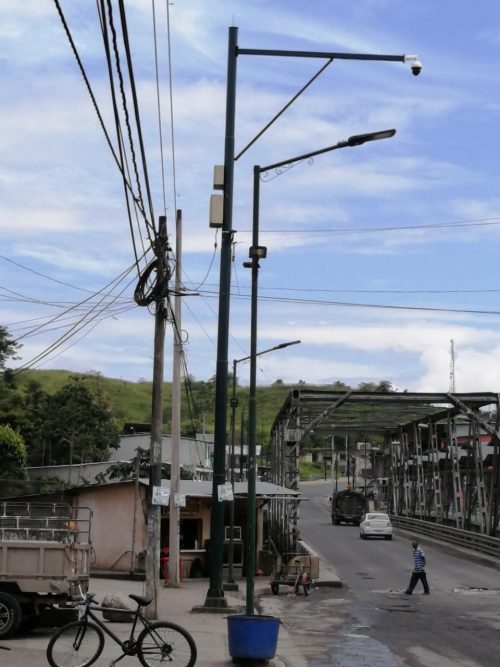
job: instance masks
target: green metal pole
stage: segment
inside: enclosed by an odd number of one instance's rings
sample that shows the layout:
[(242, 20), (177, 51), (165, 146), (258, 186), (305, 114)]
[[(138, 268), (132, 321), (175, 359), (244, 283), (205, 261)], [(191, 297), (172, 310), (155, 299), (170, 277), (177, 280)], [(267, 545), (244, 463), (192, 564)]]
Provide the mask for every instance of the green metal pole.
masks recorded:
[(245, 436), (245, 406), (243, 403), (240, 413), (240, 450), (239, 473), (239, 481), (244, 481), (244, 470), (243, 455)]
[(210, 583), (205, 603), (206, 607), (227, 607), (227, 602), (224, 597), (222, 575), (224, 531), (224, 504), (218, 500), (218, 487), (225, 482), (228, 358), (229, 319), (230, 303), (232, 231), (234, 163), (237, 41), (238, 28), (229, 27), (225, 141), (224, 164), (224, 194), (220, 273), (216, 383), (214, 441), (214, 464), (212, 494), (210, 545)]
[(230, 478), (233, 489), (233, 499), (230, 503), (230, 536), (228, 560), (228, 575), (227, 582), (232, 587), (227, 590), (232, 589), (235, 584), (233, 571), (234, 565), (234, 505), (235, 501), (234, 496), (235, 470), (235, 415), (237, 403), (236, 394), (236, 370), (237, 360), (233, 359), (233, 366), (232, 388), (231, 407), (231, 443), (230, 466)]
[(251, 269), (252, 273), (251, 286), (251, 322), (250, 365), (249, 412), (248, 469), (247, 533), (247, 565), (246, 588), (246, 613), (251, 616), (254, 612), (254, 585), (256, 554), (256, 386), (257, 322), (258, 286), (259, 259), (256, 255), (256, 250), (259, 244), (259, 200), (260, 170), (259, 166), (254, 166), (253, 221), (253, 234), (251, 254), (252, 264)]

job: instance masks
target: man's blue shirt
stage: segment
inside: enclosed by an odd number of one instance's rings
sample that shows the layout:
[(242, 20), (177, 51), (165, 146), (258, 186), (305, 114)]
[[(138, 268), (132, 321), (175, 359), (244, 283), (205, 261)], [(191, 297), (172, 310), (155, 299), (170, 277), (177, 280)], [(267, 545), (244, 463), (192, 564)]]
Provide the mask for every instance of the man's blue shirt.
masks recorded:
[(423, 551), (419, 546), (414, 551), (414, 565), (413, 572), (425, 572), (425, 555)]

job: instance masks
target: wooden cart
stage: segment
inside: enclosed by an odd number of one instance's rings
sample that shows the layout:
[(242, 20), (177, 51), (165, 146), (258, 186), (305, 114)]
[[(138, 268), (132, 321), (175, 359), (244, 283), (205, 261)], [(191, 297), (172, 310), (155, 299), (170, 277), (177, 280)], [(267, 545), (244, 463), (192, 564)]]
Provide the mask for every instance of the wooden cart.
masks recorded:
[(311, 557), (306, 554), (285, 554), (276, 568), (273, 569), (270, 582), (271, 590), (274, 595), (279, 595), (279, 590), (281, 585), (291, 586), (296, 594), (302, 589), (304, 595), (309, 595), (311, 588), (312, 581), (311, 572)]

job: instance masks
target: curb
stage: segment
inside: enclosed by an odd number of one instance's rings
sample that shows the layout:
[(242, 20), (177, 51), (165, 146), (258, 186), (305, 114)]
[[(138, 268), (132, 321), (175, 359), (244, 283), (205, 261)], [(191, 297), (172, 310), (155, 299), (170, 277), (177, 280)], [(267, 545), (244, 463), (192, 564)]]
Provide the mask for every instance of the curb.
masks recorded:
[(208, 607), (201, 605), (192, 608), (190, 613), (209, 614), (230, 615), (243, 613), (245, 611), (245, 607), (241, 606), (214, 607)]

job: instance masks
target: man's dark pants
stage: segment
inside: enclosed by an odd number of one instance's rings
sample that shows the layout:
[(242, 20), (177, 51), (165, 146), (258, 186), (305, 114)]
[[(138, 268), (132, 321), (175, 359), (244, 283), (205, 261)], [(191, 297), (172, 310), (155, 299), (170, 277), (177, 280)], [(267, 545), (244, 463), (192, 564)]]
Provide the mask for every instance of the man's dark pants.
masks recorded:
[(427, 580), (425, 570), (420, 572), (414, 572), (412, 573), (409, 585), (405, 593), (407, 594), (411, 594), (419, 580), (422, 582), (424, 589), (424, 594), (429, 594), (429, 586)]

